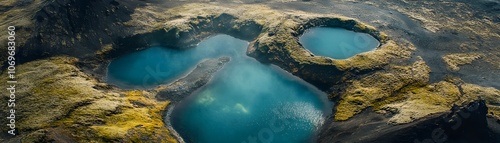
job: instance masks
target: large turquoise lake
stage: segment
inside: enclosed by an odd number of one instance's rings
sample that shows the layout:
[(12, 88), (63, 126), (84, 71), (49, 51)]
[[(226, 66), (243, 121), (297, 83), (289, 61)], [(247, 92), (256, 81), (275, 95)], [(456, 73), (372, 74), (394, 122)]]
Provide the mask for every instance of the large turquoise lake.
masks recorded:
[[(245, 55), (248, 42), (226, 35), (217, 35), (203, 41), (195, 48), (187, 50), (176, 50), (159, 47), (154, 47), (118, 58), (109, 64), (108, 76), (113, 76), (113, 83), (118, 83), (124, 87), (146, 86), (152, 87), (162, 83), (167, 83), (185, 74), (192, 69), (202, 60), (206, 58), (225, 56), (231, 57), (231, 61), (224, 66), (212, 79), (208, 84), (177, 104), (172, 112), (170, 121), (173, 127), (187, 143), (252, 143), (256, 142), (277, 143), (295, 143), (314, 142), (315, 134), (331, 111), (333, 105), (327, 99), (327, 95), (312, 86), (284, 71), (272, 65), (265, 65)], [(162, 71), (158, 74), (151, 71)], [(145, 80), (144, 77), (150, 77)]]
[(315, 55), (329, 57), (335, 59), (346, 59), (351, 57), (357, 54), (373, 50), (379, 46), (379, 41), (370, 35), (365, 33), (361, 33), (348, 30), (342, 28), (320, 27), (317, 27), (306, 30), (302, 36), (300, 36), (299, 41), (303, 46)]

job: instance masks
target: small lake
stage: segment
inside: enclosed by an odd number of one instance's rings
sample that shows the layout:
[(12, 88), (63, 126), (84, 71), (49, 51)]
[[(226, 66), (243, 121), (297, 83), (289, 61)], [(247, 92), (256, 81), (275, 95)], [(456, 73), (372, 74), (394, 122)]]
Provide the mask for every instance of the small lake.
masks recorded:
[[(140, 51), (125, 55), (113, 60), (108, 66), (107, 81), (122, 88), (129, 88), (127, 89), (136, 88), (152, 88), (158, 85), (170, 82), (184, 75), (192, 69), (193, 69), (195, 65), (205, 58), (216, 58), (223, 55), (233, 56), (240, 55), (245, 52), (243, 48), (238, 49), (234, 48), (226, 48), (229, 47), (240, 47), (241, 43), (236, 43), (228, 41), (205, 40), (205, 41), (199, 44), (197, 48), (193, 48), (185, 50), (175, 49), (163, 47), (153, 47)], [(228, 36), (216, 36), (215, 39), (223, 39)]]
[[(231, 61), (215, 74), (211, 82), (177, 104), (172, 112), (170, 121), (173, 127), (187, 143), (251, 143), (255, 142), (292, 143), (314, 142), (315, 133), (320, 128), (326, 117), (331, 114), (332, 103), (327, 100), (327, 95), (309, 84), (275, 66), (263, 64), (245, 55), (248, 42), (226, 35), (217, 35), (202, 41), (197, 47), (187, 50), (177, 50), (159, 47), (153, 47), (115, 59), (109, 65), (108, 75), (114, 78), (112, 83), (118, 83), (123, 87), (132, 87), (146, 85), (151, 87), (171, 81), (187, 73), (203, 59), (224, 56), (231, 56)], [(150, 72), (161, 71), (160, 74)], [(157, 75), (158, 81), (153, 77)], [(149, 77), (147, 81), (143, 79)]]
[(380, 45), (379, 41), (369, 34), (357, 32), (352, 31), (341, 28), (321, 27), (315, 27), (309, 29), (305, 31), (303, 35), (299, 37), (299, 42), (307, 49), (315, 55), (329, 57), (335, 59), (346, 59), (351, 57), (357, 54), (369, 51), (376, 49)]

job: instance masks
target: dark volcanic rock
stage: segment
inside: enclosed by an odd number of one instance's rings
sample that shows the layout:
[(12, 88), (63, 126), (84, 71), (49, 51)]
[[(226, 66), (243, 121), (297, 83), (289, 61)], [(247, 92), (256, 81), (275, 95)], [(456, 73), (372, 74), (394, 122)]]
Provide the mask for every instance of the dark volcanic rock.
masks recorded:
[(161, 86), (156, 90), (161, 90), (157, 93), (156, 97), (161, 100), (169, 100), (174, 102), (182, 100), (185, 97), (190, 95), (194, 91), (208, 83), (212, 76), (219, 70), (228, 62), (230, 61), (230, 57), (221, 57), (217, 59), (209, 59), (204, 61), (197, 65), (195, 69), (186, 76), (182, 78), (177, 80), (172, 83), (165, 86)]
[(141, 5), (142, 1), (132, 2), (134, 1), (117, 0), (52, 0), (45, 3), (34, 15), (32, 19), (33, 25), (37, 25), (33, 30), (30, 38), (26, 41), (25, 45), (20, 48), (17, 55), (20, 63), (27, 62), (33, 60), (56, 55), (68, 55), (81, 58), (87, 56), (93, 55), (96, 51), (100, 49), (102, 45), (112, 43), (114, 39), (126, 35), (129, 33), (123, 25), (123, 23), (131, 19), (130, 16), (133, 12), (135, 8)]
[(487, 108), (484, 100), (478, 100), (470, 103), (461, 107), (452, 107), (451, 112), (431, 115), (425, 118), (408, 124), (394, 125), (390, 125), (386, 123), (387, 117), (383, 115), (374, 113), (369, 110), (367, 110), (350, 120), (343, 122), (334, 122), (326, 123), (319, 136), (319, 142), (325, 143), (338, 142), (378, 142), (382, 143), (393, 142), (412, 142), (419, 143), (423, 142), (427, 143), (458, 142), (468, 142), (495, 143), (500, 142), (500, 134), (494, 130), (499, 128), (500, 124), (487, 120)]

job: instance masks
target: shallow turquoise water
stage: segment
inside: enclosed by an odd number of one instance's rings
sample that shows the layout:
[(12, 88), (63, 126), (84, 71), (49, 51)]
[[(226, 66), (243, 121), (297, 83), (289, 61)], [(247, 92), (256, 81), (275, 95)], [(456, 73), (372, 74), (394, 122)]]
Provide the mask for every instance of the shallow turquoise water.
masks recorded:
[(262, 64), (244, 54), (249, 43), (226, 35), (218, 35), (201, 42), (197, 48), (186, 51), (174, 50), (156, 47), (145, 50), (117, 59), (111, 63), (109, 73), (122, 71), (126, 73), (117, 73), (117, 77), (126, 84), (142, 84), (141, 77), (134, 77), (135, 75), (148, 76), (147, 70), (143, 70), (145, 66), (156, 66), (170, 74), (161, 75), (164, 82), (173, 79), (185, 73), (204, 58), (226, 55), (231, 57), (231, 61), (224, 66), (213, 78), (211, 82), (177, 104), (171, 115), (171, 123), (174, 129), (189, 143), (253, 143), (254, 139), (258, 142), (291, 143), (313, 142), (314, 133), (322, 124), (326, 115), (330, 115), (331, 103), (326, 99), (326, 95), (308, 84), (276, 67)]
[(323, 56), (330, 57), (336, 59), (346, 59), (351, 57), (357, 54), (373, 50), (379, 45), (379, 41), (370, 35), (365, 33), (354, 32), (352, 31), (340, 28), (320, 27), (316, 27), (307, 30), (299, 39), (299, 42), (307, 49), (315, 55), (319, 56)]

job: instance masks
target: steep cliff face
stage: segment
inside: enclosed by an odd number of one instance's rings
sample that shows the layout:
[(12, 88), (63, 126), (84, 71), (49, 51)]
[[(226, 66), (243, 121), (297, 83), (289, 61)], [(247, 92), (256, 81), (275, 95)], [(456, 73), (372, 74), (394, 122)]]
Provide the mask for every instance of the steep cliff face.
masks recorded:
[(127, 28), (123, 27), (123, 22), (130, 20), (130, 14), (134, 11), (135, 7), (140, 6), (142, 2), (106, 0), (87, 0), (83, 1), (77, 0), (51, 0), (40, 4), (38, 9), (34, 10), (35, 14), (31, 17), (33, 28), (24, 45), (18, 51), (19, 62), (25, 62), (45, 57), (56, 55), (68, 55), (81, 58), (91, 56), (105, 44), (112, 43), (113, 39), (127, 34)]

